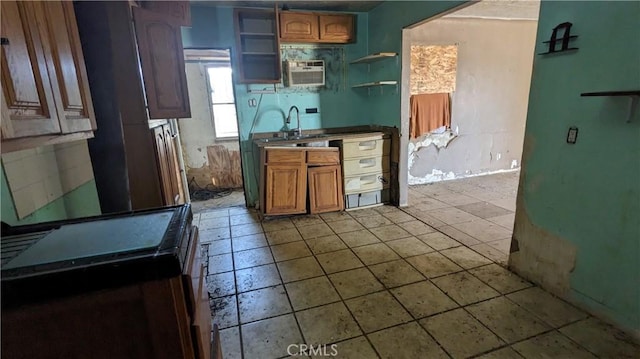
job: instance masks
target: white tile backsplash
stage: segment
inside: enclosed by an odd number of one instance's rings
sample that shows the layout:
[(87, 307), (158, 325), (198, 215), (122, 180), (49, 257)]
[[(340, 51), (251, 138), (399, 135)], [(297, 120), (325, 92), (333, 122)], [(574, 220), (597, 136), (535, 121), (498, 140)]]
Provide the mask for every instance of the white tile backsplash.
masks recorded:
[(23, 218), (91, 180), (94, 178), (87, 143), (85, 140), (74, 142), (2, 154), (2, 160), (6, 177), (12, 194), (18, 217)]
[(3, 162), (6, 163), (17, 161), (28, 157), (35, 156), (37, 153), (36, 149), (28, 149), (26, 150), (18, 151), (7, 153), (2, 155)]

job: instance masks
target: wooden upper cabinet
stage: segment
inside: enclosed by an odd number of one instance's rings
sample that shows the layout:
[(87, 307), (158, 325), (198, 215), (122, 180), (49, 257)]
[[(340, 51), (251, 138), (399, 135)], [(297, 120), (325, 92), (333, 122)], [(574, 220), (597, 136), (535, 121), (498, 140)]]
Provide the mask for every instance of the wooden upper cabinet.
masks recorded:
[[(49, 67), (52, 87), (53, 86), (62, 133), (68, 133), (92, 130), (96, 129), (93, 106), (89, 90), (88, 80), (72, 2), (47, 2), (33, 5), (42, 6), (43, 14), (46, 14), (47, 34), (49, 35), (51, 50), (51, 58), (47, 60), (52, 62), (53, 66)], [(42, 14), (38, 10), (37, 14)]]
[(294, 12), (284, 11), (279, 14), (280, 24), (280, 41), (287, 42), (318, 43), (345, 43), (354, 42), (356, 38), (354, 26), (354, 15), (350, 14), (331, 14), (307, 12)]
[(27, 2), (1, 1), (2, 52), (1, 57), (2, 81), (2, 136), (3, 142), (2, 151), (6, 152), (92, 137), (95, 127), (95, 118), (84, 60), (72, 3), (63, 1)]
[(236, 58), (239, 75), (239, 83), (279, 83), (281, 79), (281, 70), (278, 22), (275, 11), (263, 9), (247, 9), (235, 8), (234, 13), (234, 23), (236, 35), (236, 42), (237, 54)]
[(189, 1), (185, 0), (181, 1), (155, 1), (143, 1), (141, 4), (144, 8), (160, 13), (166, 14), (175, 18), (177, 24), (184, 26), (191, 26), (191, 17), (190, 10)]
[(351, 42), (355, 40), (354, 21), (353, 15), (319, 15), (319, 32), (320, 40), (324, 42)]
[(191, 117), (185, 69), (181, 32), (179, 24), (170, 16), (137, 7), (133, 7), (135, 27), (148, 107), (149, 119), (187, 118)]
[(317, 40), (319, 37), (318, 19), (317, 15), (310, 13), (282, 12), (279, 14), (280, 18), (280, 38), (282, 41), (293, 40)]
[(1, 32), (2, 42), (1, 49), (2, 92), (2, 138), (7, 139), (60, 133), (60, 127), (55, 106), (53, 92), (51, 87), (43, 45), (49, 39), (41, 37), (36, 23), (35, 3), (29, 2), (1, 1)]

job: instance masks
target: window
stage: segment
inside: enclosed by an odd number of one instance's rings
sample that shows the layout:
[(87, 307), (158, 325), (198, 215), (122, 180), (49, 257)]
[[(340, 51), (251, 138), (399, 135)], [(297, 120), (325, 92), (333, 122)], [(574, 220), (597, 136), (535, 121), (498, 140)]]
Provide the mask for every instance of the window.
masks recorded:
[(230, 63), (209, 65), (206, 67), (208, 80), (215, 134), (216, 138), (233, 138), (238, 137), (237, 117), (233, 90), (232, 75), (232, 71)]

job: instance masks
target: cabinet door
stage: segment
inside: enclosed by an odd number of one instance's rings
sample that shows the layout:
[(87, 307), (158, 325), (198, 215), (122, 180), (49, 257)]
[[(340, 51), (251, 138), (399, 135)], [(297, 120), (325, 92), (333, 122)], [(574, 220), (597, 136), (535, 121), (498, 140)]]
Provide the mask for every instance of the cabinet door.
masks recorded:
[(162, 126), (165, 134), (164, 138), (165, 142), (165, 148), (167, 159), (168, 174), (170, 183), (167, 184), (172, 197), (171, 202), (167, 203), (173, 205), (183, 203), (182, 198), (180, 175), (174, 138), (176, 137), (173, 134), (169, 125)]
[(49, 40), (41, 37), (37, 27), (38, 22), (34, 7), (35, 3), (29, 2), (1, 1), (1, 33), (2, 41), (1, 60), (2, 82), (2, 138), (6, 139), (59, 133), (60, 129), (43, 48), (43, 42)]
[(189, 1), (185, 0), (181, 1), (143, 1), (142, 4), (143, 7), (153, 11), (169, 15), (173, 17), (177, 22), (177, 24), (184, 26), (191, 26), (191, 19)]
[(138, 47), (150, 119), (186, 118), (191, 117), (186, 78), (181, 32), (179, 24), (170, 16), (137, 7), (133, 7), (136, 37), (138, 41)]
[(306, 195), (307, 189), (306, 164), (302, 164), (271, 164), (266, 166), (266, 185), (265, 194), (266, 198), (265, 213), (272, 215), (306, 213)]
[(72, 2), (46, 1), (41, 3), (33, 3), (37, 7), (41, 7), (46, 19), (46, 32), (49, 37), (50, 50), (45, 52), (51, 56), (46, 60), (50, 63), (49, 72), (62, 133), (68, 133), (94, 130), (96, 128), (93, 107), (91, 100), (87, 75)]
[(166, 205), (173, 204), (174, 201), (170, 184), (171, 182), (169, 164), (169, 160), (167, 155), (166, 142), (165, 136), (166, 136), (163, 126), (159, 126), (153, 129), (153, 133), (155, 138), (156, 152), (156, 157), (158, 169), (160, 176), (163, 198), (163, 203)]
[(344, 202), (342, 189), (340, 165), (313, 167), (308, 169), (310, 208), (311, 214), (335, 211), (341, 211), (344, 207)]
[(285, 41), (302, 40), (317, 40), (319, 37), (318, 22), (318, 17), (316, 14), (306, 13), (282, 12), (280, 15), (280, 38)]
[(354, 20), (353, 15), (320, 15), (319, 19), (320, 27), (320, 40), (323, 42), (342, 42), (346, 43), (355, 40), (354, 31)]

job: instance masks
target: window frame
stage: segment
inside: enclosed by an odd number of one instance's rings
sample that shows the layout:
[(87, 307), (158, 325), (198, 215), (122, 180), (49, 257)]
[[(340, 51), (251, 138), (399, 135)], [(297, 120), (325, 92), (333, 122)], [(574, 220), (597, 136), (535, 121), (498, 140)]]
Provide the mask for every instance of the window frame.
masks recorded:
[[(238, 140), (239, 138), (240, 130), (238, 120), (238, 114), (237, 103), (235, 93), (235, 85), (233, 79), (233, 69), (231, 61), (212, 61), (203, 64), (206, 79), (207, 93), (210, 115), (214, 133), (214, 139), (219, 141)], [(209, 72), (209, 68), (228, 68), (232, 70), (231, 81), (231, 90), (233, 98), (233, 102), (215, 103), (213, 101), (213, 90), (211, 86), (211, 80)], [(213, 107), (217, 105), (233, 105), (235, 109), (236, 136), (218, 136), (218, 129), (216, 125), (216, 120)]]

